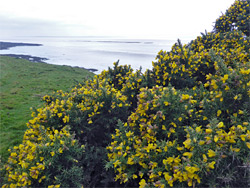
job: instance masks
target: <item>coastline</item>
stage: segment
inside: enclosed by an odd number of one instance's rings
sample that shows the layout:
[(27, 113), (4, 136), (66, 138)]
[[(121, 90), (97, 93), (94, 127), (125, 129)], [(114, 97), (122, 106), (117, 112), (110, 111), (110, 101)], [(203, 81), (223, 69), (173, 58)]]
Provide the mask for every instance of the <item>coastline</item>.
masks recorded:
[(0, 56), (5, 56), (12, 57), (18, 59), (24, 59), (32, 62), (39, 63), (47, 63), (43, 61), (48, 60), (47, 58), (38, 57), (29, 55), (25, 55), (13, 54), (0, 54)]
[(0, 50), (8, 50), (10, 48), (20, 46), (42, 46), (42, 44), (27, 43), (20, 43), (8, 42), (4, 42), (0, 41)]
[[(23, 59), (36, 63), (47, 63), (46, 60), (50, 60), (47, 58), (34, 56), (30, 55), (16, 54), (0, 54), (0, 56), (6, 56), (15, 58), (19, 59)], [(4, 42), (0, 41), (0, 50), (8, 50), (9, 48), (21, 46), (42, 46), (42, 44), (26, 43), (22, 43)], [(98, 71), (98, 69), (92, 68), (86, 68), (77, 66), (73, 66), (75, 67), (84, 69), (94, 73), (94, 72)]]

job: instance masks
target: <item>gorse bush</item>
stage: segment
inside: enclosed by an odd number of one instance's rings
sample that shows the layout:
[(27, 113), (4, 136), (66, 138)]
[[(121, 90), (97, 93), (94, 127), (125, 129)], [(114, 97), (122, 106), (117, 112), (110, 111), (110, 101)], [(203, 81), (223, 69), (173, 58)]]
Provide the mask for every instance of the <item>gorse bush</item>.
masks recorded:
[(11, 153), (6, 166), (5, 167), (6, 173), (8, 177), (9, 187), (30, 187), (53, 186), (58, 187), (61, 185), (69, 187), (72, 186), (80, 186), (77, 180), (82, 177), (82, 167), (78, 165), (78, 162), (82, 157), (84, 151), (84, 147), (79, 145), (79, 143), (72, 134), (70, 134), (66, 126), (59, 131), (53, 128), (52, 129), (41, 126), (35, 121), (30, 121), (29, 128), (25, 133), (22, 144), (11, 149)]
[(152, 68), (144, 73), (139, 70), (134, 71), (129, 65), (121, 66), (118, 62), (114, 63), (114, 67), (102, 72), (93, 79), (77, 85), (68, 93), (59, 91), (51, 96), (44, 96), (44, 107), (32, 111), (32, 119), (27, 123), (28, 128), (20, 145), (10, 149), (10, 156), (2, 170), (4, 177), (3, 187), (117, 187), (185, 187), (189, 186), (198, 187), (246, 187), (250, 185), (250, 59), (249, 16), (249, 1), (236, 1), (226, 13), (216, 20), (214, 32), (204, 33), (184, 46), (179, 39), (169, 52), (161, 50), (158, 54)]
[(220, 32), (225, 33), (223, 32), (228, 32), (234, 30), (240, 30), (246, 34), (244, 35), (250, 36), (250, 1), (248, 0), (243, 0), (239, 1), (235, 1), (235, 2), (226, 12), (226, 13), (221, 16), (216, 20), (214, 29), (217, 33)]
[[(226, 33), (209, 33), (203, 34), (196, 39), (192, 41), (187, 45), (182, 45), (179, 40), (172, 48), (171, 52), (160, 51), (157, 56), (157, 61), (153, 63), (153, 75), (158, 85), (166, 86), (170, 84), (176, 87), (174, 88), (181, 89), (187, 87), (191, 88), (196, 85), (199, 80), (203, 83), (206, 82), (206, 75), (210, 74), (214, 74), (218, 66), (214, 64), (218, 62), (214, 58), (221, 58), (226, 66), (230, 66), (234, 69), (237, 65), (236, 61), (237, 62), (248, 62), (250, 57), (249, 56), (250, 42), (249, 38), (245, 38), (245, 36), (242, 32), (238, 31), (234, 31)], [(214, 54), (210, 54), (213, 50)]]
[[(136, 111), (131, 114), (126, 123), (120, 123), (119, 127), (113, 135), (113, 142), (108, 146), (110, 162), (106, 166), (113, 166), (117, 173), (116, 179), (122, 182), (132, 181), (139, 178), (141, 187), (147, 186), (151, 187), (178, 186), (176, 187), (188, 186), (234, 186), (246, 186), (250, 175), (246, 175), (249, 169), (250, 143), (249, 105), (250, 87), (250, 66), (243, 65), (249, 69), (246, 69), (230, 73), (226, 75), (221, 75), (217, 72), (216, 76), (206, 77), (213, 82), (217, 80), (216, 84), (207, 86), (208, 90), (201, 84), (189, 90), (177, 90), (172, 87), (168, 87), (156, 86), (151, 89), (143, 88), (138, 96), (138, 105)], [(241, 81), (240, 89), (232, 88), (236, 85), (232, 80), (236, 77), (241, 75)], [(228, 87), (232, 89), (224, 90)]]

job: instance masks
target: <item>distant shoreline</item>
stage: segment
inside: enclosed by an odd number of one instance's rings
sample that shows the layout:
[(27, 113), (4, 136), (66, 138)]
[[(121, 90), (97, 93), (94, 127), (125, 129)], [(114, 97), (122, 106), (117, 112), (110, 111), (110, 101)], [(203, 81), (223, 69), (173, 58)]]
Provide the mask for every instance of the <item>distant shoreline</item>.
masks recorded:
[[(40, 57), (28, 55), (16, 54), (0, 54), (0, 56), (7, 56), (20, 59), (24, 59), (32, 62), (39, 63), (46, 63), (45, 61), (50, 59), (46, 58)], [(42, 46), (42, 44), (26, 43), (20, 43), (8, 42), (4, 42), (0, 41), (0, 50), (8, 50), (9, 48), (21, 46)], [(86, 69), (88, 68), (80, 67), (77, 66), (75, 67), (82, 68), (91, 72), (95, 72), (99, 70), (98, 69), (90, 68)]]
[[(45, 63), (44, 61), (49, 59), (47, 58), (38, 57), (29, 55), (9, 54), (0, 54), (0, 56), (7, 56), (17, 58), (25, 59), (30, 61), (33, 62)], [(0, 41), (0, 50), (9, 50), (7, 49), (19, 46), (42, 46), (42, 44), (26, 43), (20, 43), (8, 42), (4, 42)]]
[[(0, 54), (0, 58), (2, 56), (6, 56), (15, 58), (19, 59), (23, 59), (27, 60), (31, 62), (38, 63), (47, 63), (44, 61), (49, 59), (48, 58), (44, 58), (35, 56), (28, 55), (14, 54)], [(91, 68), (87, 68), (75, 66), (73, 67), (80, 68), (87, 70), (91, 72), (95, 72), (99, 70), (97, 69)], [(68, 66), (66, 65), (61, 65), (64, 66)]]
[(8, 42), (4, 42), (0, 41), (0, 50), (8, 50), (10, 48), (20, 46), (42, 46), (42, 44), (27, 43), (20, 43)]

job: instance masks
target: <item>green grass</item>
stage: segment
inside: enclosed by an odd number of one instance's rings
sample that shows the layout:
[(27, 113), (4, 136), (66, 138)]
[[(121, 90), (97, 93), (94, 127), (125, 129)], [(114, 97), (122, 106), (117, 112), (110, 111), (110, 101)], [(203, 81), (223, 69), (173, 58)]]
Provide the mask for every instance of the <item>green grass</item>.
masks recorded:
[(42, 97), (46, 94), (51, 94), (55, 91), (59, 90), (68, 91), (76, 84), (94, 76), (94, 74), (81, 68), (75, 68), (67, 66), (52, 65), (44, 63), (35, 63), (25, 60), (2, 56), (0, 59), (0, 154), (3, 160), (7, 159), (8, 154), (7, 149), (21, 143), (24, 131), (26, 130), (26, 124), (31, 117), (31, 107), (38, 107), (42, 105)]

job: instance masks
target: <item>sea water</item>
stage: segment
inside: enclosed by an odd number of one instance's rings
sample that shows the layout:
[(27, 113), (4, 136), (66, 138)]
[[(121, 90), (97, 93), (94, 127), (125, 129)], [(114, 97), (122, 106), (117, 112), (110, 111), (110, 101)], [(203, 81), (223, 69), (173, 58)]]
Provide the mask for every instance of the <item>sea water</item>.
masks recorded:
[[(16, 37), (0, 39), (0, 41), (7, 42), (16, 42), (33, 43), (42, 44), (42, 46), (21, 46), (9, 48), (8, 50), (0, 50), (0, 54), (17, 54), (28, 55), (46, 58), (45, 62), (51, 64), (75, 66), (91, 69), (97, 69), (96, 74), (113, 66), (113, 63), (119, 60), (119, 65), (130, 65), (134, 70), (142, 68), (142, 72), (148, 69), (152, 69), (152, 63), (160, 50), (169, 51), (171, 47), (177, 40), (144, 39), (133, 39), (114, 37), (62, 37), (39, 36), (35, 37)], [(188, 42), (185, 39), (183, 43)]]

